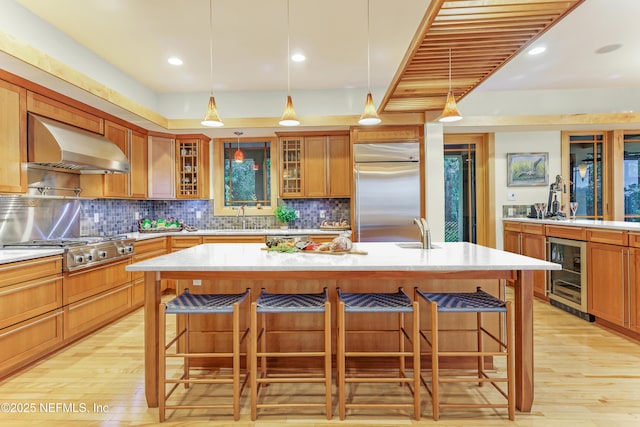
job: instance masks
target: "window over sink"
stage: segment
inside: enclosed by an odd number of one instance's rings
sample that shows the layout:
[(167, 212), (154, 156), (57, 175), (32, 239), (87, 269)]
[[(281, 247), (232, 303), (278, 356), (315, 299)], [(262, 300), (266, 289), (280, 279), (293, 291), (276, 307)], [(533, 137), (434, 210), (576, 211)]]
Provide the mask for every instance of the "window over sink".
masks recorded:
[(244, 206), (246, 214), (251, 216), (272, 215), (276, 204), (277, 187), (272, 178), (275, 173), (275, 139), (268, 137), (236, 138), (231, 137), (214, 139), (214, 214), (219, 215), (236, 215), (238, 208)]

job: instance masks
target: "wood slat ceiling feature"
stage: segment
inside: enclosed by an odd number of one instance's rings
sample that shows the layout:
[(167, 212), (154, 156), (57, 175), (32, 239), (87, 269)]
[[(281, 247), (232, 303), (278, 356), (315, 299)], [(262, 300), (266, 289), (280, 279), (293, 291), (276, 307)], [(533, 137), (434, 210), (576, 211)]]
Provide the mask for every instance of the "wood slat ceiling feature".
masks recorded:
[(581, 4), (583, 0), (432, 0), (410, 46), (379, 107), (379, 112), (421, 112), (443, 110), (449, 87), (449, 48), (452, 53), (452, 88), (458, 101), (500, 68), (535, 39)]

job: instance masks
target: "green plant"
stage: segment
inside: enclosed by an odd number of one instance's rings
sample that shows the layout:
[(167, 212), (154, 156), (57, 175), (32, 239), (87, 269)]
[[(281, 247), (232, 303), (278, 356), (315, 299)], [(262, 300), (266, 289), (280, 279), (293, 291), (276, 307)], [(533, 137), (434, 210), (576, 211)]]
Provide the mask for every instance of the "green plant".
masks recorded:
[(296, 219), (297, 215), (295, 209), (290, 207), (285, 204), (281, 204), (277, 206), (274, 212), (274, 215), (280, 223), (287, 223)]

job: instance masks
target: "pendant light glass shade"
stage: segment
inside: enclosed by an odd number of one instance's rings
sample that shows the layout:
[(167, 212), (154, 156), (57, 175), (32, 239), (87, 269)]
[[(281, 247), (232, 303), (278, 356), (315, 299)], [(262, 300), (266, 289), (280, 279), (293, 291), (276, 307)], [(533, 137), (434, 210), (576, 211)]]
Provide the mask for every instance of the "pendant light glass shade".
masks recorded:
[(373, 99), (371, 93), (368, 93), (366, 99), (365, 107), (363, 112), (360, 118), (358, 123), (362, 125), (371, 125), (380, 124), (381, 120), (378, 115), (376, 108), (373, 102)]
[(582, 180), (584, 180), (586, 176), (587, 172), (587, 165), (584, 163), (580, 163), (578, 166), (578, 168), (579, 174)]
[(452, 82), (451, 59), (451, 49), (449, 49), (449, 90), (447, 96), (446, 102), (442, 113), (438, 120), (441, 122), (453, 122), (461, 120), (463, 118), (460, 113), (457, 107), (454, 95), (452, 89)]
[(240, 149), (240, 136), (244, 133), (242, 132), (237, 131), (233, 133), (237, 136), (237, 149), (234, 154), (234, 162), (238, 163), (242, 163), (244, 160), (244, 154)]
[(296, 115), (293, 105), (291, 96), (289, 95), (287, 99), (285, 107), (284, 112), (279, 122), (280, 125), (285, 126), (298, 126), (300, 123)]
[(216, 105), (215, 98), (211, 95), (209, 99), (208, 108), (206, 114), (201, 124), (205, 126), (214, 127), (219, 127), (224, 125), (219, 116)]
[(206, 114), (204, 118), (201, 122), (202, 126), (215, 127), (220, 127), (224, 125), (218, 113), (216, 103), (213, 94), (213, 16), (212, 7), (213, 0), (210, 0), (209, 8), (210, 38), (210, 71), (211, 93)]

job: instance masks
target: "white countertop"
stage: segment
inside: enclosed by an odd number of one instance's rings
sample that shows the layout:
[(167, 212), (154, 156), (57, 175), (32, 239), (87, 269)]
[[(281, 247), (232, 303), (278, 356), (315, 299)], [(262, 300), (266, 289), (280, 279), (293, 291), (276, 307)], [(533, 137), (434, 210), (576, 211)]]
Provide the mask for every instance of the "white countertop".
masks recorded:
[(127, 237), (139, 240), (143, 240), (157, 237), (174, 236), (214, 236), (218, 235), (222, 236), (231, 235), (257, 235), (261, 236), (272, 235), (276, 236), (289, 235), (339, 235), (343, 230), (307, 229), (297, 229), (291, 228), (289, 229), (213, 229), (199, 230), (192, 232), (185, 231), (173, 232), (167, 229), (167, 232), (158, 232), (146, 233), (142, 232), (126, 233)]
[(603, 228), (623, 230), (640, 232), (640, 223), (627, 222), (623, 221), (607, 221), (599, 220), (577, 219), (576, 220), (570, 219), (563, 220), (543, 219), (545, 220), (540, 219), (516, 217), (503, 217), (502, 221), (508, 221), (525, 222), (542, 224), (566, 226), (582, 227)]
[(64, 249), (56, 248), (58, 249), (0, 249), (0, 264), (15, 262), (38, 258), (62, 254)]
[(250, 272), (265, 271), (417, 271), (504, 270), (559, 270), (561, 265), (469, 243), (433, 243), (439, 248), (427, 250), (419, 249), (419, 242), (409, 243), (414, 248), (404, 248), (396, 243), (354, 243), (354, 249), (366, 251), (367, 255), (352, 254), (332, 255), (327, 254), (291, 253), (270, 252), (262, 249), (266, 246), (258, 243), (204, 244), (139, 262), (125, 267), (129, 271), (245, 271)]

